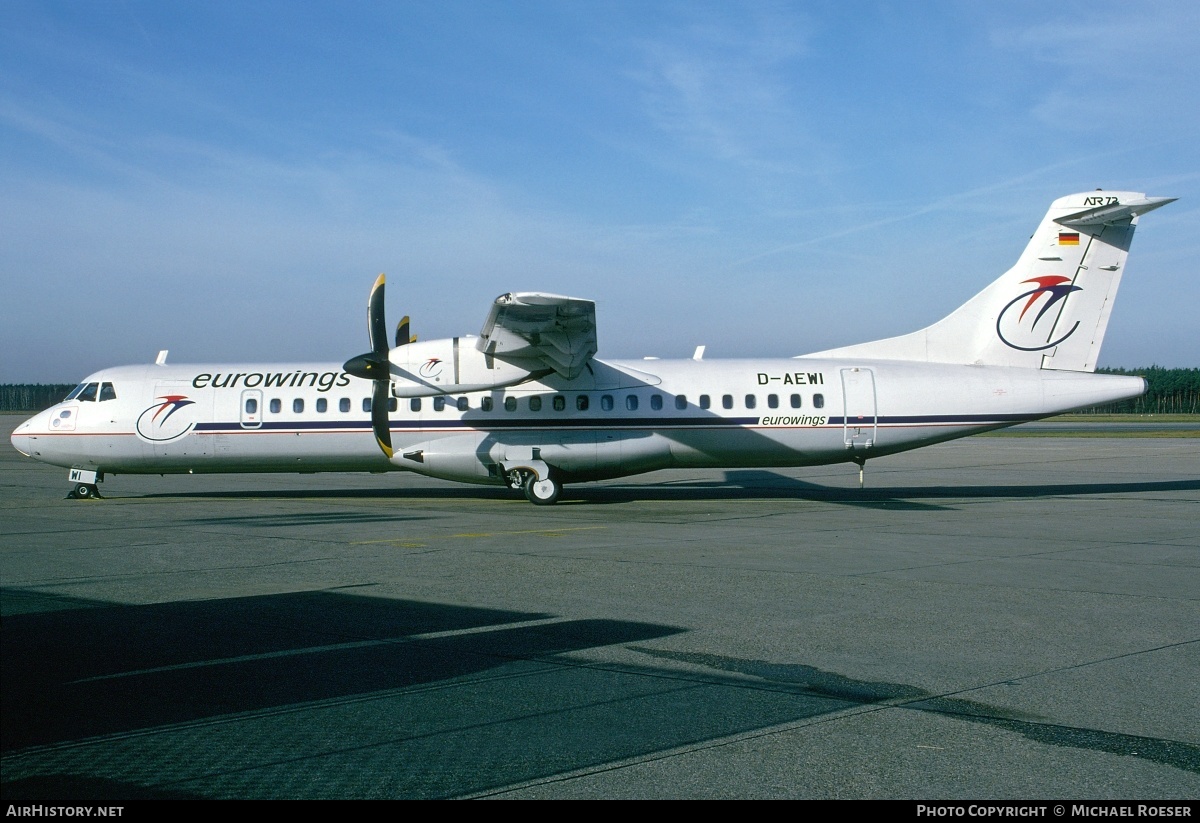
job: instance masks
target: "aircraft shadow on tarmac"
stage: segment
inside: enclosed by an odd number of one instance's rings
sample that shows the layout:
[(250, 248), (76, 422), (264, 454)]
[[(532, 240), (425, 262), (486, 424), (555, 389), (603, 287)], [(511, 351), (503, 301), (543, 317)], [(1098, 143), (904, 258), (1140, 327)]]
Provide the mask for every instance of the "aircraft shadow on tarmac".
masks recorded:
[[(5, 676), (1, 704), (5, 799), (203, 796), (214, 775), (243, 780), (245, 797), (287, 796), (303, 785), (303, 796), (455, 797), (501, 791), (503, 787), (866, 706), (887, 705), (997, 726), (1047, 744), (1117, 753), (1200, 772), (1200, 746), (1064, 727), (966, 700), (929, 694), (910, 685), (857, 680), (806, 665), (680, 653), (645, 645), (687, 630), (677, 627), (619, 620), (561, 620), (552, 615), (361, 596), (337, 590), (136, 606), (72, 600), (7, 589), (1, 658)], [(590, 662), (587, 650), (621, 644), (647, 662), (618, 664)], [(292, 783), (279, 784), (279, 764), (285, 764)]]
[[(662, 483), (586, 484), (567, 486), (558, 506), (623, 504), (641, 501), (725, 501), (751, 499), (814, 501), (859, 507), (904, 510), (950, 510), (955, 499), (1028, 498), (1200, 491), (1200, 479), (1128, 482), (1084, 482), (1041, 485), (999, 485), (869, 486), (863, 489), (820, 485), (766, 470), (723, 471), (723, 479), (666, 481)], [(525, 500), (519, 493), (491, 486), (438, 486), (426, 488), (402, 488), (220, 491), (156, 493), (144, 497), (184, 499), (310, 499), (479, 500)], [(386, 521), (391, 516), (375, 514), (368, 516)]]

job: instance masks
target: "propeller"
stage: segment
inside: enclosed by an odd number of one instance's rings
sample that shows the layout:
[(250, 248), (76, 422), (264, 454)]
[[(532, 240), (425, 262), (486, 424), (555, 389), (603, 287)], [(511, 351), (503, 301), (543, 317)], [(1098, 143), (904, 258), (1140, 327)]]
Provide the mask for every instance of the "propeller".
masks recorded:
[(417, 342), (417, 336), (414, 334), (410, 334), (410, 318), (406, 314), (397, 325), (395, 336), (395, 346), (398, 347), (411, 343)]
[(371, 410), (372, 427), (377, 443), (389, 460), (393, 454), (390, 432), (390, 423), (388, 410), (390, 398), (390, 368), (389, 351), (384, 314), (385, 275), (381, 273), (373, 284), (368, 303), (368, 330), (372, 351), (350, 359), (342, 366), (345, 372), (356, 377), (373, 380), (373, 390)]

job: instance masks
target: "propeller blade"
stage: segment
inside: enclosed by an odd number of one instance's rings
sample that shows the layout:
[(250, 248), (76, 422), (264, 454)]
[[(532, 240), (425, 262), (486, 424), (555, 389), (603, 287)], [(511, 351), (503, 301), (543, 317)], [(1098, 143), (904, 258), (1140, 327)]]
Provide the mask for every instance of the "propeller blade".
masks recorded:
[(391, 367), (385, 315), (385, 275), (380, 273), (373, 286), (368, 300), (368, 332), (371, 348), (370, 352), (352, 358), (344, 363), (343, 369), (346, 373), (359, 378), (371, 380), (373, 385), (371, 409), (371, 420), (373, 433), (379, 447), (389, 460), (393, 455), (389, 415), (391, 376)]
[(416, 338), (410, 334), (410, 318), (406, 314), (397, 325), (395, 336), (395, 345), (399, 347), (410, 343), (415, 342)]
[(369, 336), (372, 352), (383, 361), (387, 360), (389, 348), (386, 328), (384, 295), (385, 291), (385, 275), (381, 273), (377, 278), (371, 290), (368, 306), (368, 326)]
[(389, 382), (385, 380), (375, 380), (373, 387), (372, 407), (371, 411), (372, 427), (378, 445), (388, 459), (392, 459), (393, 453), (390, 432), (389, 405), (390, 401), (389, 392)]

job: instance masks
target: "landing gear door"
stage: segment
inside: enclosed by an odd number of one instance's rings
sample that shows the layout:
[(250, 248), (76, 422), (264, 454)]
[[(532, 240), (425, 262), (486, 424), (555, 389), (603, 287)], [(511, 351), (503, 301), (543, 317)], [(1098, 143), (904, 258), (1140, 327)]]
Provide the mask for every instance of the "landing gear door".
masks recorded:
[(875, 445), (877, 433), (877, 414), (876, 393), (873, 373), (871, 369), (863, 368), (849, 368), (841, 370), (844, 410), (844, 443), (848, 449), (868, 449)]

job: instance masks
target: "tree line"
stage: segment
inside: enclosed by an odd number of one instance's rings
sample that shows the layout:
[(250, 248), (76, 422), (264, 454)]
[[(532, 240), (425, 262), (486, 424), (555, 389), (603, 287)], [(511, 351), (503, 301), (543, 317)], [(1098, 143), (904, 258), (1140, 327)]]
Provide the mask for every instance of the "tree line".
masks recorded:
[(1086, 409), (1083, 413), (1178, 414), (1200, 414), (1200, 368), (1177, 368), (1171, 369), (1155, 366), (1144, 368), (1129, 369), (1119, 368), (1100, 368), (1097, 373), (1140, 376), (1147, 380), (1148, 390), (1141, 397)]
[[(1200, 368), (1167, 368), (1151, 366), (1146, 368), (1101, 368), (1098, 373), (1142, 376), (1148, 381), (1148, 391), (1139, 398), (1085, 409), (1083, 413), (1107, 414), (1112, 413), (1153, 414), (1200, 414)], [(33, 412), (42, 410), (60, 401), (74, 388), (74, 384), (0, 384), (0, 412)]]
[(0, 384), (0, 412), (31, 412), (40, 411), (61, 401), (74, 388), (75, 384)]

